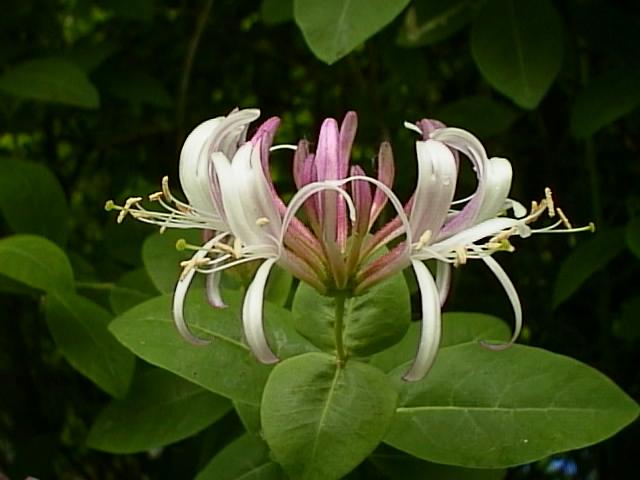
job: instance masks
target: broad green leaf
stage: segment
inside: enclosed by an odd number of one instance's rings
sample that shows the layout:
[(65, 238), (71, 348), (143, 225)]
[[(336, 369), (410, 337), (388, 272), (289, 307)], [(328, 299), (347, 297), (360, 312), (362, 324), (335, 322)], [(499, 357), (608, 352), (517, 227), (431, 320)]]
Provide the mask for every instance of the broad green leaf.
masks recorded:
[(629, 249), (636, 257), (640, 258), (640, 217), (636, 217), (631, 220), (627, 225), (626, 230), (626, 244)]
[(507, 471), (500, 469), (472, 469), (428, 462), (391, 448), (386, 445), (382, 445), (368, 458), (389, 480), (503, 480)]
[(260, 423), (260, 413), (259, 406), (239, 401), (233, 401), (233, 406), (243, 425), (246, 431), (250, 433), (259, 433), (261, 428)]
[(268, 445), (257, 435), (245, 434), (232, 442), (216, 455), (198, 475), (195, 480), (283, 480), (287, 478), (279, 465), (271, 460)]
[(44, 307), (48, 326), (57, 346), (65, 358), (74, 368), (112, 396), (121, 397), (125, 395), (129, 386), (134, 369), (134, 356), (121, 345), (116, 340), (107, 328), (112, 318), (111, 314), (87, 298), (71, 293), (51, 293), (46, 297)]
[(502, 103), (485, 96), (472, 96), (457, 100), (451, 103), (444, 105), (434, 116), (449, 126), (456, 127), (460, 127), (472, 132), (479, 137), (483, 138), (493, 136), (504, 132), (509, 129), (518, 116), (514, 109)]
[[(442, 315), (442, 335), (440, 344), (441, 348), (449, 346), (467, 343), (476, 343), (482, 340), (497, 342), (508, 341), (511, 336), (510, 328), (500, 319), (490, 315), (466, 312), (450, 312)], [(412, 322), (406, 334), (401, 341), (390, 348), (371, 357), (371, 363), (385, 371), (389, 371), (413, 359), (417, 351), (421, 327), (419, 322)]]
[[(481, 468), (499, 468), (531, 462), (561, 451), (579, 448), (604, 440), (632, 422), (638, 414), (638, 405), (603, 374), (573, 359), (535, 348), (517, 345), (501, 352), (491, 351), (473, 343), (443, 348), (430, 374), (421, 382), (401, 384), (400, 404), (391, 427), (385, 438), (385, 442), (416, 457), (439, 463)], [(400, 370), (390, 375), (400, 375)]]
[(153, 285), (145, 269), (138, 269), (129, 272), (120, 277), (110, 292), (109, 301), (111, 308), (116, 314), (120, 314), (133, 307), (156, 296), (158, 292)]
[[(115, 319), (110, 328), (121, 343), (148, 362), (170, 371), (223, 396), (255, 405), (259, 404), (262, 391), (271, 367), (258, 363), (243, 340), (240, 317), (242, 297), (239, 292), (227, 291), (224, 298), (229, 307), (221, 309), (212, 308), (207, 302), (203, 289), (195, 289), (186, 301), (185, 315), (194, 334), (212, 340), (208, 346), (194, 346), (181, 337), (174, 326), (171, 310), (171, 295), (155, 298), (137, 306)], [(290, 327), (290, 312), (267, 302), (264, 308), (267, 334), (274, 352), (282, 359), (313, 348)]]
[(292, 286), (293, 278), (291, 274), (276, 265), (272, 270), (269, 276), (265, 290), (265, 299), (277, 305), (284, 305), (289, 297), (289, 294)]
[(181, 272), (180, 262), (190, 258), (195, 253), (192, 251), (178, 251), (176, 248), (176, 242), (180, 239), (185, 239), (189, 244), (199, 245), (203, 243), (201, 237), (201, 232), (197, 230), (168, 230), (163, 233), (155, 233), (149, 236), (144, 242), (142, 250), (142, 256), (144, 265), (153, 283), (160, 292), (165, 293), (173, 292), (179, 276)]
[(266, 385), (261, 406), (261, 416), (264, 436), (276, 459), (292, 478), (309, 480), (313, 479), (324, 480), (338, 479), (350, 471), (365, 459), (378, 444), (387, 429), (396, 405), (396, 393), (388, 380), (380, 370), (356, 361), (350, 361), (343, 367), (338, 366), (334, 357), (323, 353), (309, 353), (285, 360), (274, 368)]
[(294, 0), (294, 19), (301, 30), (308, 45), (316, 57), (328, 64), (332, 64), (349, 53), (358, 46), (390, 23), (408, 4), (410, 0), (328, 0), (320, 3), (314, 0)]
[(523, 108), (535, 109), (548, 90), (560, 69), (563, 53), (563, 26), (559, 15), (550, 0), (488, 0), (473, 22), (471, 36), (471, 48), (474, 60), (482, 74), (492, 86)]
[(293, 20), (293, 0), (262, 0), (260, 11), (262, 21), (267, 25), (275, 26)]
[(57, 245), (42, 237), (31, 235), (15, 235), (0, 240), (0, 274), (33, 288), (47, 292), (72, 292), (74, 288), (74, 278), (70, 263), (66, 255)]
[(481, 1), (477, 0), (441, 0), (436, 2), (432, 1), (415, 2), (407, 11), (404, 18), (404, 24), (398, 39), (398, 43), (403, 46), (414, 47), (434, 44), (449, 38), (461, 30), (470, 22), (477, 11)]
[(58, 181), (48, 168), (41, 164), (33, 162), (8, 159), (0, 159), (0, 210), (11, 230), (16, 233), (27, 233), (44, 236), (62, 246), (66, 243), (69, 233), (69, 210), (63, 189)]
[(625, 67), (615, 70), (609, 71), (589, 82), (585, 88), (576, 96), (571, 115), (571, 131), (574, 136), (580, 138), (589, 137), (605, 126), (611, 123), (635, 109), (640, 105), (640, 91), (637, 87), (640, 83), (640, 68)]
[(17, 97), (86, 108), (99, 108), (99, 94), (82, 69), (70, 61), (59, 58), (41, 58), (23, 62), (6, 70), (0, 77), (0, 91)]
[(229, 401), (175, 375), (160, 369), (151, 369), (136, 377), (131, 389), (125, 398), (113, 401), (102, 410), (92, 426), (87, 439), (87, 445), (92, 448), (112, 453), (136, 453), (164, 446), (194, 435), (219, 419), (232, 408)]
[(555, 308), (566, 300), (581, 287), (586, 280), (624, 250), (624, 233), (622, 229), (613, 229), (596, 233), (593, 237), (581, 243), (566, 259), (562, 264), (559, 270), (554, 289), (553, 304)]
[[(344, 309), (344, 323), (343, 340), (345, 348), (354, 355), (365, 356), (387, 348), (397, 342), (405, 335), (411, 319), (411, 309), (409, 291), (401, 272), (375, 286), (362, 295), (346, 299)], [(335, 350), (334, 325), (335, 321), (335, 298), (321, 295), (309, 285), (301, 283), (296, 291), (292, 308), (298, 331), (320, 348), (330, 352)]]

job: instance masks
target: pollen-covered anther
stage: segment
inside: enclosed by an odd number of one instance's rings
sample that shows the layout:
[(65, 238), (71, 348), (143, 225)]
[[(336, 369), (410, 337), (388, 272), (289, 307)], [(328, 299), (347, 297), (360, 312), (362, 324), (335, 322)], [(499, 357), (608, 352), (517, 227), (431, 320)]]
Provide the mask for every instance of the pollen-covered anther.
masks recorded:
[(255, 222), (257, 226), (261, 227), (266, 225), (270, 222), (268, 218), (264, 217), (260, 217)]
[(162, 199), (164, 195), (164, 193), (160, 191), (150, 194), (148, 197), (149, 201), (158, 201)]
[(142, 197), (131, 197), (126, 200), (124, 205), (121, 209), (119, 214), (117, 218), (117, 223), (122, 223), (122, 222), (128, 213), (132, 213), (131, 208), (137, 205), (142, 199)]
[(566, 216), (561, 208), (557, 208), (557, 213), (561, 220), (563, 225), (568, 229), (572, 229), (573, 227), (567, 216)]
[(180, 262), (180, 266), (183, 267), (183, 271), (181, 272), (180, 279), (184, 279), (191, 270), (206, 266), (210, 264), (211, 260), (207, 258), (192, 258), (192, 259)]
[(549, 217), (551, 218), (555, 217), (556, 213), (556, 212), (551, 189), (548, 187), (546, 187), (544, 193), (545, 191), (545, 198)]
[(461, 245), (457, 247), (456, 247), (454, 251), (455, 255), (454, 261), (453, 263), (454, 267), (458, 267), (458, 266), (466, 264), (467, 260), (467, 252), (465, 247)]
[(415, 244), (415, 248), (418, 250), (422, 249), (423, 247), (427, 245), (430, 240), (432, 236), (432, 231), (430, 230), (426, 230), (420, 237), (417, 243)]

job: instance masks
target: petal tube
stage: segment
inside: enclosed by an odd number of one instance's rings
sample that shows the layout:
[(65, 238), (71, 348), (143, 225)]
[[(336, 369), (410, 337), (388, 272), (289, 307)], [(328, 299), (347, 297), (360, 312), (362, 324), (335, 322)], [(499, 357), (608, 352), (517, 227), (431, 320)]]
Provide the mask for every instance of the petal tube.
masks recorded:
[(440, 342), (441, 330), (441, 316), (439, 295), (437, 287), (434, 280), (426, 266), (420, 261), (412, 260), (412, 264), (421, 294), (422, 318), (422, 326), (419, 346), (413, 364), (404, 376), (403, 379), (407, 381), (417, 381), (423, 378), (432, 366), (435, 360)]
[(508, 343), (498, 344), (488, 343), (484, 341), (480, 343), (485, 347), (491, 350), (498, 351), (508, 348), (515, 342), (521, 332), (522, 324), (522, 309), (518, 294), (512, 282), (504, 270), (495, 259), (489, 256), (483, 256), (482, 259), (499, 281), (504, 289), (511, 303), (514, 313), (514, 330), (511, 338)]
[[(174, 324), (179, 332), (186, 340), (195, 345), (207, 345), (211, 341), (197, 337), (191, 333), (184, 317), (184, 303), (188, 289), (196, 272), (194, 267), (181, 275), (178, 281), (174, 292), (172, 308)], [(201, 250), (198, 250), (193, 256), (191, 260), (194, 264), (205, 257), (208, 253), (208, 250), (219, 240), (217, 237), (210, 240), (203, 245)]]
[(246, 292), (243, 305), (242, 316), (243, 327), (246, 340), (253, 353), (260, 362), (267, 364), (272, 364), (279, 360), (269, 346), (265, 335), (263, 321), (263, 301), (266, 282), (271, 269), (277, 260), (275, 259), (268, 259), (260, 265), (253, 279)]

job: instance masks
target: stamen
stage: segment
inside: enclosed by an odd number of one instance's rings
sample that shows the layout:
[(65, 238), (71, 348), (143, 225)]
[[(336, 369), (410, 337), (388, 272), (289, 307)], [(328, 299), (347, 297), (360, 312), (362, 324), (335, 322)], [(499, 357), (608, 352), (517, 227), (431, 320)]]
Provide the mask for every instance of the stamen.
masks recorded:
[(149, 195), (148, 198), (151, 201), (157, 201), (161, 200), (164, 195), (164, 193), (160, 191), (161, 192), (156, 192)]
[(180, 279), (183, 280), (190, 271), (197, 268), (208, 265), (210, 263), (210, 259), (206, 258), (192, 258), (192, 259), (180, 262), (180, 266), (184, 268), (180, 276)]
[(458, 266), (466, 264), (467, 260), (467, 253), (466, 249), (463, 245), (459, 245), (461, 246), (456, 247), (454, 251), (456, 256), (453, 263), (454, 267), (458, 267)]
[(266, 225), (270, 222), (268, 218), (264, 217), (260, 217), (255, 222), (257, 226), (261, 227)]
[[(564, 213), (562, 209), (561, 208), (557, 208), (557, 212), (564, 226), (568, 229), (572, 229), (573, 227), (568, 218)], [(590, 223), (591, 226), (594, 223)], [(595, 224), (594, 227), (595, 229)]]
[(548, 213), (549, 217), (552, 218), (554, 217), (556, 213), (553, 199), (551, 190), (548, 186), (545, 189), (545, 197), (547, 205)]
[(430, 240), (432, 236), (432, 231), (430, 230), (426, 230), (420, 237), (418, 241), (415, 245), (416, 250), (420, 250), (426, 245), (427, 245)]
[(123, 206), (117, 218), (117, 223), (122, 223), (122, 222), (131, 209), (133, 207), (142, 200), (142, 197), (131, 197), (126, 200), (124, 207)]

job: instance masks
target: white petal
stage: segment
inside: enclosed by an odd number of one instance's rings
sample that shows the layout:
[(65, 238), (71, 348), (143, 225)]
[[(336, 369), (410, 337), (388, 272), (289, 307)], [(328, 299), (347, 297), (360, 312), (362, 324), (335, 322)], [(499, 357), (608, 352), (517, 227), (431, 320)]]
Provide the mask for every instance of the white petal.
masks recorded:
[(477, 214), (476, 221), (483, 221), (496, 216), (503, 209), (511, 187), (512, 173), (511, 163), (507, 159), (501, 158), (492, 158), (487, 162), (486, 178), (484, 182), (481, 206)]
[(440, 342), (441, 330), (441, 315), (438, 290), (434, 281), (427, 267), (420, 261), (412, 260), (412, 265), (415, 272), (421, 295), (422, 317), (422, 325), (420, 341), (416, 356), (412, 365), (403, 378), (405, 381), (417, 381), (423, 378), (432, 366), (435, 360)]
[(451, 266), (448, 262), (436, 261), (437, 268), (436, 273), (436, 283), (439, 294), (440, 306), (444, 305), (448, 295), (450, 289), (451, 279)]
[(197, 209), (210, 215), (219, 216), (213, 203), (212, 185), (209, 172), (209, 160), (208, 151), (211, 139), (225, 117), (218, 117), (199, 124), (189, 135), (181, 149), (179, 168), (179, 177), (182, 188), (190, 204)]
[(260, 362), (268, 364), (274, 363), (279, 360), (269, 346), (265, 335), (263, 323), (263, 298), (267, 279), (271, 269), (275, 263), (277, 259), (268, 259), (260, 265), (253, 279), (246, 292), (243, 305), (242, 320), (245, 337), (249, 346), (256, 357)]
[(506, 273), (496, 260), (489, 256), (483, 256), (482, 259), (489, 268), (494, 274), (500, 282), (506, 293), (512, 305), (514, 313), (514, 329), (512, 337), (508, 343), (500, 344), (492, 344), (484, 342), (481, 342), (483, 346), (495, 351), (503, 350), (511, 346), (516, 340), (521, 332), (522, 324), (522, 309), (518, 294), (512, 282)]
[(432, 250), (441, 253), (439, 254), (445, 255), (459, 247), (463, 247), (471, 245), (481, 239), (494, 236), (504, 230), (514, 227), (521, 228), (523, 224), (521, 220), (503, 217), (492, 218), (450, 237), (444, 240), (435, 242), (428, 247)]
[(416, 141), (416, 147), (418, 163), (418, 179), (413, 203), (409, 217), (413, 235), (418, 237), (428, 230), (436, 238), (447, 216), (455, 191), (457, 172), (456, 162), (453, 153), (444, 144), (434, 140)]
[(457, 150), (464, 154), (471, 160), (478, 175), (483, 175), (487, 157), (486, 152), (481, 142), (472, 134), (462, 129), (451, 127), (437, 129), (430, 134), (430, 138), (444, 143), (448, 146)]
[(223, 300), (221, 294), (220, 290), (221, 272), (217, 271), (206, 275), (205, 287), (206, 289), (207, 299), (210, 305), (217, 308), (222, 308), (227, 307)]
[[(195, 345), (207, 345), (211, 341), (197, 337), (191, 333), (184, 317), (184, 303), (188, 289), (196, 272), (195, 269), (191, 269), (186, 274), (182, 275), (178, 281), (174, 292), (172, 308), (174, 323), (179, 332), (186, 340)], [(192, 258), (194, 262), (202, 259), (208, 254), (207, 250), (211, 248), (219, 239), (217, 237), (210, 240), (203, 245), (201, 250), (197, 251)]]

